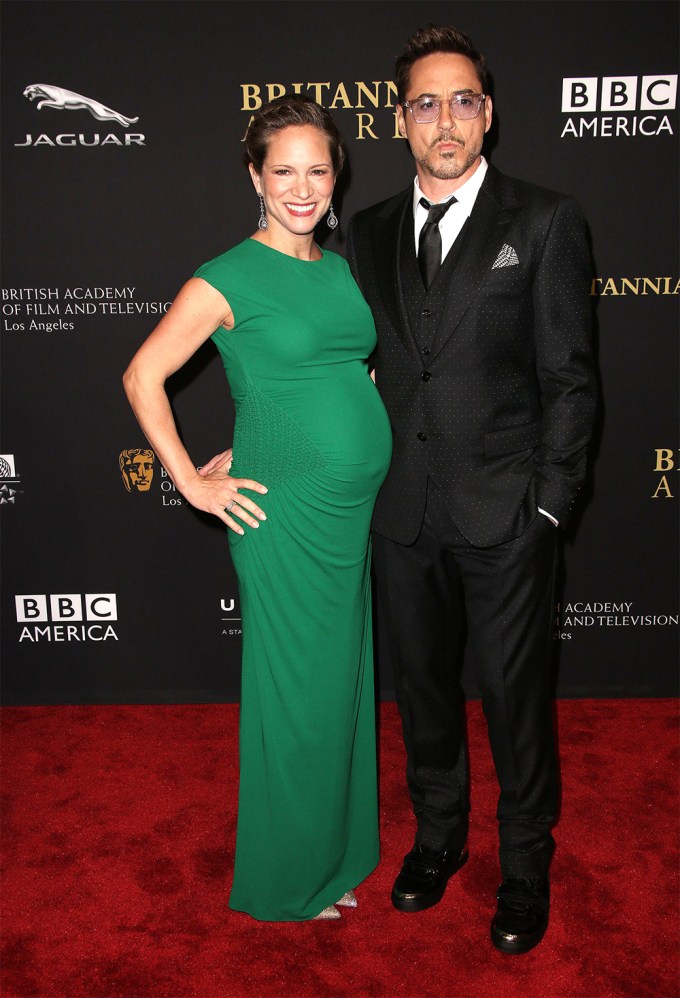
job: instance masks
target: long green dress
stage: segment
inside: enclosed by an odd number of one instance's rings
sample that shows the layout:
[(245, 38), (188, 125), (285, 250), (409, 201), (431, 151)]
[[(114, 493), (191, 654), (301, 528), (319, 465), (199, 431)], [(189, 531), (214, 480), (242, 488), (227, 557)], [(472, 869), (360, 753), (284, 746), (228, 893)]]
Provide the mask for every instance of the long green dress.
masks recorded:
[(236, 409), (231, 475), (250, 478), (268, 487), (267, 496), (250, 493), (268, 517), (256, 530), (246, 526), (243, 537), (229, 531), (230, 548), (240, 587), (243, 637), (239, 804), (234, 879), (229, 906), (263, 920), (309, 920), (363, 880), (378, 862), (375, 728), (369, 566), (369, 526), (376, 495), (390, 464), (391, 438), (388, 417), (367, 370), (366, 359), (376, 343), (373, 319), (342, 257), (325, 250), (320, 261), (301, 261), (249, 238), (201, 268), (196, 273), (222, 293), (233, 310), (235, 327), (212, 334), (224, 363)]

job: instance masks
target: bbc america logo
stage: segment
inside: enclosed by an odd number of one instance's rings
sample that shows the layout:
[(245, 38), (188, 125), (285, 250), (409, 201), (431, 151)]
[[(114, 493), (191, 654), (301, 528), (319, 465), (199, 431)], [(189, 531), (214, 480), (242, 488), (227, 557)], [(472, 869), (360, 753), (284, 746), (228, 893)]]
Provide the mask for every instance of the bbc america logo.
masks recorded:
[(567, 112), (622, 111), (644, 110), (648, 111), (671, 110), (676, 108), (677, 75), (666, 76), (636, 76), (602, 77), (570, 78), (563, 79), (562, 98), (562, 111)]
[(673, 128), (667, 112), (675, 110), (677, 95), (677, 74), (655, 75), (563, 78), (561, 112), (571, 115), (562, 129), (561, 137), (611, 137), (656, 136), (664, 133), (673, 134)]
[(118, 639), (111, 622), (117, 620), (117, 599), (115, 593), (76, 594), (72, 593), (54, 594), (24, 594), (15, 596), (16, 620), (22, 626), (18, 641), (40, 641), (57, 642)]

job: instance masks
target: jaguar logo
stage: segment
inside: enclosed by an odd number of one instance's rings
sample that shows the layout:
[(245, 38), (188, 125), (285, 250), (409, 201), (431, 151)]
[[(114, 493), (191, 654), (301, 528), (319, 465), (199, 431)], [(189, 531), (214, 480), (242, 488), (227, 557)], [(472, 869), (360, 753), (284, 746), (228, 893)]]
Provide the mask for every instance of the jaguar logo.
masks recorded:
[(47, 107), (59, 110), (86, 110), (99, 121), (114, 120), (126, 128), (138, 121), (138, 117), (128, 118), (97, 101), (57, 86), (42, 84), (31, 84), (24, 90), (23, 95), (31, 101), (38, 101), (36, 106), (37, 110)]

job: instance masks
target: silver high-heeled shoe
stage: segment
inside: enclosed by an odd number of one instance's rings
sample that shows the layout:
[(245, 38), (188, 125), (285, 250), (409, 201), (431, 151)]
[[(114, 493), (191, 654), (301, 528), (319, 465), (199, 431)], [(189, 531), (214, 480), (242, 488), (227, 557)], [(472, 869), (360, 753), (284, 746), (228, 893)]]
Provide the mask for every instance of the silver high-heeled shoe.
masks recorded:
[(342, 907), (355, 908), (359, 905), (353, 889), (344, 894), (342, 898), (337, 901), (335, 905)]
[(322, 910), (320, 913), (314, 916), (312, 920), (328, 920), (341, 918), (341, 913), (334, 905), (330, 905)]

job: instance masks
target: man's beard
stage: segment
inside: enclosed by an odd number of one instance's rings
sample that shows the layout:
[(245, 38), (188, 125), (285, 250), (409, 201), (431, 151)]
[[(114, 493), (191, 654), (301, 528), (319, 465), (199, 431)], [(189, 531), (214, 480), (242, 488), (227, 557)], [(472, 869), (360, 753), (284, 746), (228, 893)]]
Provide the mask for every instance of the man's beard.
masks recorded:
[(464, 158), (462, 162), (456, 160), (456, 153), (441, 153), (440, 162), (435, 166), (429, 159), (430, 154), (442, 141), (451, 142), (458, 141), (449, 137), (444, 137), (432, 145), (425, 156), (417, 160), (420, 166), (434, 178), (444, 180), (456, 179), (463, 175), (477, 160), (481, 150), (466, 150), (462, 143), (458, 143), (464, 151)]

